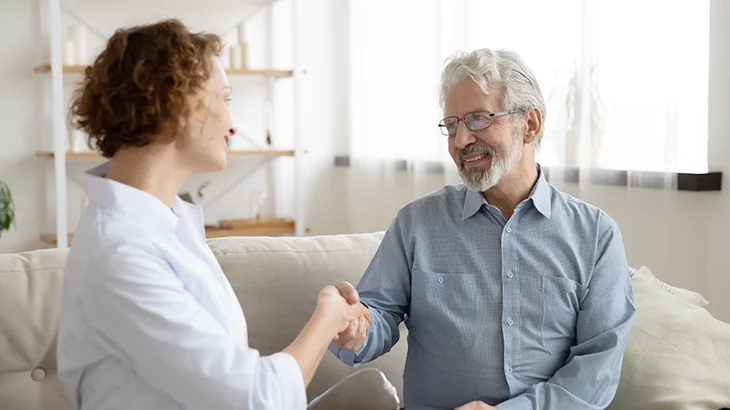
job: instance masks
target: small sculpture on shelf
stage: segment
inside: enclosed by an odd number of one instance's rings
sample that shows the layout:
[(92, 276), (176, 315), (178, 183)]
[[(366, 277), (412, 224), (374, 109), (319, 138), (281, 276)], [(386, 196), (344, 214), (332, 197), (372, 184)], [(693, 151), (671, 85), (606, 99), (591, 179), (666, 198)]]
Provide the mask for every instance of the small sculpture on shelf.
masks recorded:
[(185, 201), (189, 203), (194, 204), (204, 198), (204, 190), (210, 185), (211, 181), (205, 181), (197, 188), (196, 199), (193, 199), (191, 193), (186, 191), (178, 194), (178, 197)]
[(262, 210), (266, 204), (268, 197), (266, 192), (254, 192), (251, 197), (251, 205), (252, 219), (257, 222), (261, 222), (263, 219), (262, 214)]

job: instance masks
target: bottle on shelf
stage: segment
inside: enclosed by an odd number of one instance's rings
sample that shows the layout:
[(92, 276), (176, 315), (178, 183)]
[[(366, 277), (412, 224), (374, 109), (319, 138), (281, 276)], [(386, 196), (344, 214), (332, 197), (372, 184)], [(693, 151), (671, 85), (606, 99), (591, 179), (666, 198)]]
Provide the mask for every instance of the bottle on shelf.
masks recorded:
[(237, 36), (237, 42), (233, 48), (232, 46), (232, 52), (231, 56), (232, 66), (234, 59), (239, 62), (238, 66), (234, 66), (231, 68), (238, 69), (248, 69), (249, 65), (247, 60), (248, 54), (248, 44), (246, 32), (246, 22), (242, 22), (238, 25)]

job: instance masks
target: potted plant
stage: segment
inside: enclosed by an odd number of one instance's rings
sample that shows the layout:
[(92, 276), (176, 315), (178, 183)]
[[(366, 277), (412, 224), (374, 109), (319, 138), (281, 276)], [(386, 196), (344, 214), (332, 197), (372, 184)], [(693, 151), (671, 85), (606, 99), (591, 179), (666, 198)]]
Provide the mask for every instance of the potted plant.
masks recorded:
[(15, 209), (10, 189), (3, 181), (0, 181), (0, 237), (3, 231), (9, 230), (11, 226), (15, 227), (15, 215), (14, 211)]

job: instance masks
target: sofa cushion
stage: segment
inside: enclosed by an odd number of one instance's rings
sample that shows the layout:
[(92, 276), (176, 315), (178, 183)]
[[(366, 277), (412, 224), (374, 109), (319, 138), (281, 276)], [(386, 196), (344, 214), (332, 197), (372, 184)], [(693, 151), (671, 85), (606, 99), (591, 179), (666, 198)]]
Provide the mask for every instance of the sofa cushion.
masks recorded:
[(67, 255), (66, 250), (42, 250), (17, 254), (0, 254), (0, 408), (24, 410), (46, 409), (63, 410), (72, 408), (58, 386), (56, 374), (55, 343), (58, 326), (63, 269)]
[(626, 349), (620, 381), (616, 396), (608, 410), (714, 410), (730, 406), (730, 325), (717, 320), (705, 309), (674, 296), (664, 290), (648, 275), (637, 274), (633, 276), (632, 281), (637, 308), (637, 314)]
[[(313, 313), (319, 291), (325, 285), (346, 281), (357, 284), (382, 240), (383, 233), (370, 234), (326, 236), (306, 238), (222, 238), (208, 241), (210, 246), (232, 285), (242, 306), (249, 328), (249, 341), (251, 346), (260, 350), (262, 354), (270, 354), (281, 350), (292, 341)], [(357, 409), (394, 408), (394, 402), (385, 392), (377, 374), (370, 372), (358, 376), (337, 389), (318, 405), (316, 409)], [(386, 355), (359, 368), (377, 367), (382, 370), (397, 389), (402, 398), (402, 377), (407, 347), (405, 330), (402, 325), (400, 342)], [(310, 400), (356, 370), (343, 364), (328, 352), (307, 391)]]
[(649, 268), (643, 266), (639, 269), (634, 271), (635, 274), (647, 276), (658, 286), (663, 290), (694, 305), (701, 307), (707, 306), (710, 303), (700, 294), (690, 290), (670, 285), (655, 277)]

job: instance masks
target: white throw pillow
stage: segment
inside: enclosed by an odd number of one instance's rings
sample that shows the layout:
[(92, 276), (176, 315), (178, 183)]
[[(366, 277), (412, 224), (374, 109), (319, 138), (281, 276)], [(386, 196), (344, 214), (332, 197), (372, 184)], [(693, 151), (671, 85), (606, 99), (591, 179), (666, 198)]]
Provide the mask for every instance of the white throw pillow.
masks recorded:
[(669, 285), (655, 277), (649, 268), (643, 266), (639, 269), (629, 268), (632, 277), (635, 275), (643, 275), (651, 279), (653, 283), (665, 291), (683, 300), (696, 306), (703, 307), (708, 305), (710, 303), (700, 294), (690, 290)]
[(730, 406), (730, 325), (716, 319), (705, 309), (682, 300), (661, 289), (649, 274), (634, 274), (632, 281), (637, 309), (637, 314), (625, 352), (619, 386), (614, 400), (607, 410), (715, 410)]

